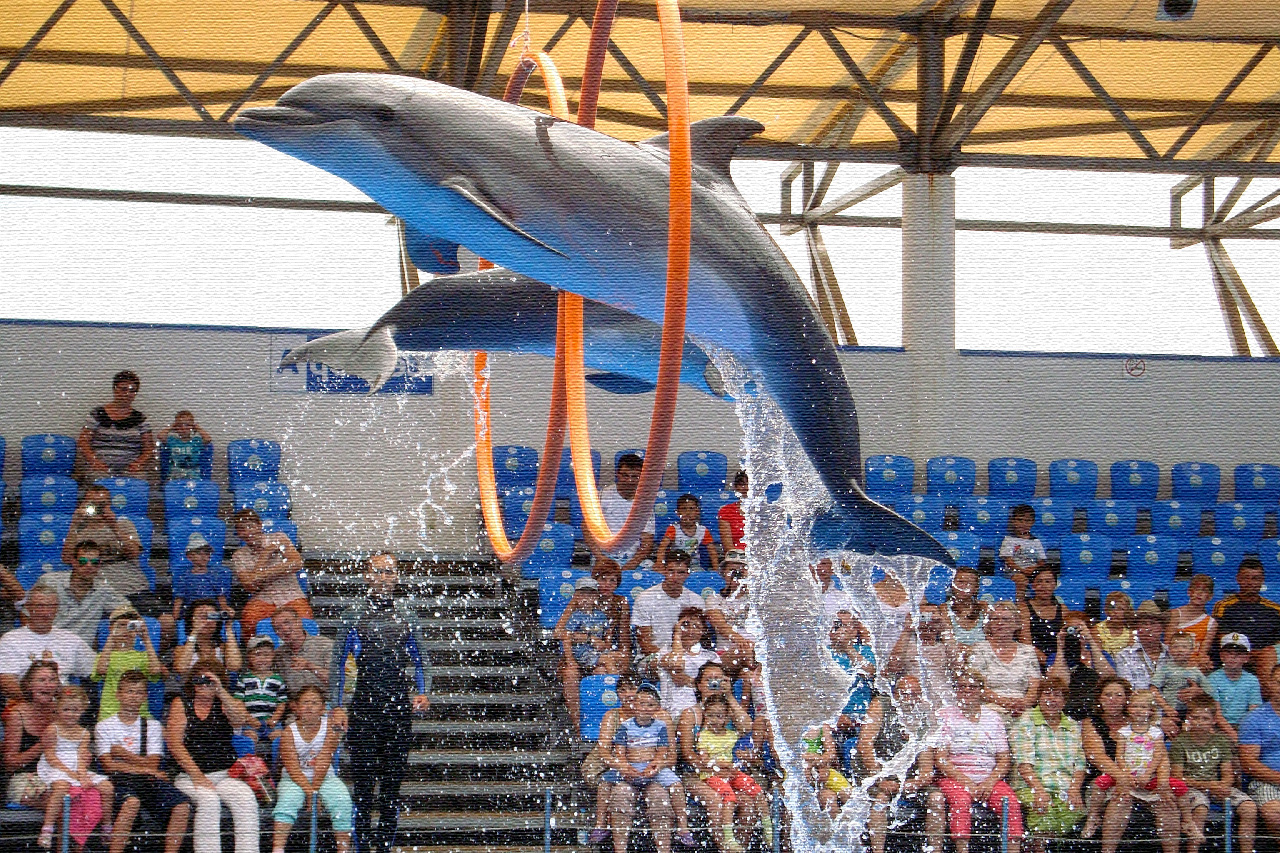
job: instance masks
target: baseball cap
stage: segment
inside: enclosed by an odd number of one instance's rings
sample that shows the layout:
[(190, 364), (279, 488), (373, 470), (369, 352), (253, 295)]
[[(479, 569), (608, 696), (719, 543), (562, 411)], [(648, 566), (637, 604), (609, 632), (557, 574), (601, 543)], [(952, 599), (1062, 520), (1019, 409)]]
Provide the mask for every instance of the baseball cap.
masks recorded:
[(249, 642), (247, 648), (251, 651), (264, 645), (269, 645), (273, 648), (276, 646), (274, 642), (270, 637), (260, 634), (253, 637)]
[(199, 532), (192, 532), (189, 537), (185, 548), (185, 552), (190, 552), (198, 550), (212, 547), (205, 537)]
[(590, 577), (581, 577), (575, 582), (574, 587), (575, 591), (580, 591), (586, 589), (598, 591), (599, 590), (599, 586), (596, 580)]
[(742, 564), (747, 564), (747, 559), (745, 551), (741, 549), (730, 549), (725, 553), (724, 560), (726, 562), (732, 562)]
[(1220, 642), (1220, 647), (1225, 649), (1230, 646), (1240, 648), (1247, 652), (1251, 652), (1251, 644), (1249, 638), (1245, 635), (1239, 632), (1232, 632), (1225, 635)]

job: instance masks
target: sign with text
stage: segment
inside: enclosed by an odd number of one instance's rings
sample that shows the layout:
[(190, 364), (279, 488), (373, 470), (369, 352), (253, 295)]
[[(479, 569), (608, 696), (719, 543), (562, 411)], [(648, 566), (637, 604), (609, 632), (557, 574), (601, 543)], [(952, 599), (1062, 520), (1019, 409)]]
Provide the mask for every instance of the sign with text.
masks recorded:
[[(370, 389), (369, 381), (344, 373), (321, 363), (283, 364), (283, 359), (294, 348), (318, 336), (299, 334), (278, 334), (272, 336), (270, 389), (276, 393), (369, 394)], [(395, 370), (391, 378), (379, 389), (378, 393), (428, 395), (433, 394), (432, 364), (428, 356), (401, 353), (398, 357)]]

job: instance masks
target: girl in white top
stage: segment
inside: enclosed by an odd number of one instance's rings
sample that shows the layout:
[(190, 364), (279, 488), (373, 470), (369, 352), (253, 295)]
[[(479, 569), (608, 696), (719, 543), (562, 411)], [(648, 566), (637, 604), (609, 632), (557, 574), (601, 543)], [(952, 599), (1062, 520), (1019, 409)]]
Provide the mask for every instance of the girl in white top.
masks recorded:
[(1030, 534), (1036, 519), (1035, 508), (1028, 504), (1021, 504), (1013, 507), (1010, 512), (1007, 535), (1002, 541), (998, 555), (1015, 586), (1015, 600), (1020, 603), (1025, 598), (1030, 580), (1038, 568), (1046, 562), (1047, 557), (1043, 542)]
[(78, 849), (82, 849), (94, 828), (102, 821), (105, 835), (112, 825), (113, 785), (106, 777), (88, 771), (92, 760), (90, 732), (77, 723), (88, 707), (87, 693), (79, 686), (63, 686), (60, 691), (54, 722), (47, 727), (43, 736), (44, 751), (37, 765), (37, 776), (50, 787), (43, 826), (37, 844), (44, 849), (51, 849), (56, 821), (63, 807), (63, 797), (69, 793), (74, 794), (70, 825), (66, 830), (76, 842)]
[(343, 729), (324, 716), (324, 694), (315, 685), (303, 688), (290, 703), (295, 719), (280, 741), (280, 757), (283, 770), (277, 790), (277, 801), (273, 812), (274, 824), (273, 853), (282, 853), (301, 806), (316, 795), (330, 816), (338, 853), (349, 853), (351, 846), (352, 816), (352, 800), (346, 787), (338, 778), (333, 768), (334, 754), (341, 740)]

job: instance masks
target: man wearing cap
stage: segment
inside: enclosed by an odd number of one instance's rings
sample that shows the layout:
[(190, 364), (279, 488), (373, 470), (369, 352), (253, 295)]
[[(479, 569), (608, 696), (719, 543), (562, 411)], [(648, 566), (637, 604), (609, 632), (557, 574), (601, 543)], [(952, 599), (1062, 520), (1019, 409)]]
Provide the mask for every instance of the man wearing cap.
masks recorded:
[(1220, 657), (1223, 665), (1208, 676), (1209, 694), (1219, 705), (1219, 712), (1228, 725), (1234, 730), (1247, 713), (1262, 705), (1259, 679), (1251, 673), (1242, 669), (1249, 661), (1252, 650), (1249, 638), (1238, 631), (1223, 635), (1219, 644)]
[(207, 600), (215, 600), (219, 610), (224, 613), (231, 610), (228, 600), (231, 590), (231, 572), (222, 564), (210, 565), (214, 549), (201, 532), (195, 531), (189, 535), (185, 548), (185, 555), (190, 564), (186, 571), (173, 571), (173, 592), (174, 600), (172, 614), (175, 620), (185, 618), (185, 612), (192, 602)]
[[(1238, 592), (1222, 599), (1213, 610), (1218, 626), (1218, 638), (1233, 633), (1240, 633), (1249, 638), (1252, 650), (1259, 653), (1280, 641), (1280, 604), (1262, 597), (1260, 593), (1265, 582), (1265, 575), (1262, 563), (1255, 557), (1246, 557), (1241, 562), (1236, 576)], [(1215, 642), (1211, 649), (1211, 654), (1219, 650), (1219, 643)]]
[(40, 580), (28, 591), (24, 607), (27, 625), (9, 631), (0, 637), (0, 690), (7, 699), (23, 699), (20, 680), (35, 660), (51, 660), (58, 664), (60, 677), (64, 683), (71, 677), (87, 678), (93, 670), (95, 658), (88, 644), (77, 634), (68, 630), (54, 627), (58, 611), (59, 594), (44, 580)]
[(54, 626), (72, 631), (92, 647), (96, 646), (99, 622), (119, 607), (131, 606), (129, 601), (114, 589), (110, 583), (99, 576), (101, 557), (97, 543), (91, 540), (84, 540), (75, 547), (70, 572), (49, 572), (41, 580), (58, 595), (58, 610)]
[(1148, 689), (1151, 685), (1151, 680), (1158, 666), (1168, 658), (1163, 642), (1166, 615), (1154, 601), (1143, 601), (1136, 611), (1135, 637), (1132, 644), (1115, 654), (1115, 673), (1128, 681), (1134, 690)]

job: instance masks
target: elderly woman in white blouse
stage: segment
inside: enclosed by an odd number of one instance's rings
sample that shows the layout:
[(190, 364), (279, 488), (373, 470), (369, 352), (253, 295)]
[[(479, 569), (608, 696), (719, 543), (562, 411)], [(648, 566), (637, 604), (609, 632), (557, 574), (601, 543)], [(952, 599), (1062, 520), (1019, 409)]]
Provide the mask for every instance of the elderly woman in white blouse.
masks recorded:
[(986, 639), (973, 646), (969, 655), (969, 666), (981, 672), (985, 679), (983, 702), (993, 706), (1008, 718), (1016, 718), (1035, 705), (1041, 678), (1041, 671), (1035, 647), (1017, 640), (1022, 618), (1016, 605), (1010, 601), (999, 601), (990, 609), (985, 627)]

